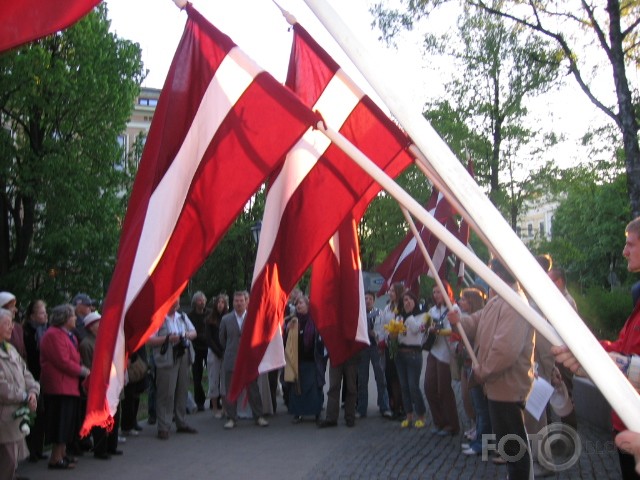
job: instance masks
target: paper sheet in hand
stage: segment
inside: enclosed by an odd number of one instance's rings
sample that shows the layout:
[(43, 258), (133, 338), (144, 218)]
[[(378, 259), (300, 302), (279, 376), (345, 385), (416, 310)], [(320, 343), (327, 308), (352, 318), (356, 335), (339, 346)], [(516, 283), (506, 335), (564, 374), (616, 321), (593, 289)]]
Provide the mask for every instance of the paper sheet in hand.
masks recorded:
[(541, 377), (536, 377), (534, 380), (532, 389), (526, 403), (525, 409), (537, 420), (539, 420), (549, 401), (554, 389), (552, 385)]

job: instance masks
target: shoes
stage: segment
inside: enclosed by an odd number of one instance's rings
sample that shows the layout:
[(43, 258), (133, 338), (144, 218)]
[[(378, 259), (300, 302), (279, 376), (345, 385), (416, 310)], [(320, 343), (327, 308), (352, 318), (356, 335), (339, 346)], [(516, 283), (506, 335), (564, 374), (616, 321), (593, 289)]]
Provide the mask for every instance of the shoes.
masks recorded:
[(118, 438), (118, 442), (121, 443), (126, 443), (126, 437), (122, 436), (123, 435), (119, 435)]
[(361, 417), (366, 417), (366, 415), (363, 415), (358, 412), (355, 413), (355, 418), (358, 419), (363, 418)]
[(435, 434), (442, 437), (451, 436), (453, 436), (457, 434), (459, 432), (456, 432), (448, 430), (440, 430)]
[(391, 410), (387, 410), (381, 413), (384, 418), (392, 419), (393, 417), (393, 412), (389, 411)]
[(74, 463), (69, 462), (66, 458), (63, 458), (58, 461), (54, 463), (49, 463), (48, 466), (49, 469), (60, 469), (62, 470), (71, 469), (75, 468), (76, 464)]
[(350, 428), (353, 428), (355, 425), (355, 420), (353, 419), (348, 419), (350, 420), (346, 420), (346, 426)]
[(169, 432), (165, 431), (158, 431), (157, 436), (158, 439), (163, 440), (168, 440), (169, 438)]
[(548, 477), (554, 475), (554, 472), (551, 471), (547, 469), (541, 465), (537, 462), (534, 462), (533, 467), (534, 476), (535, 478), (539, 478)]
[(419, 419), (420, 420), (416, 420), (413, 426), (416, 428), (420, 429), (425, 427), (425, 423), (424, 421)]
[(461, 447), (462, 450), (468, 449), (470, 448), (470, 444), (468, 443), (462, 443), (460, 447)]
[(435, 434), (440, 434), (438, 433), (442, 430), (436, 427), (432, 427), (430, 430), (430, 433)]
[(258, 417), (255, 424), (261, 427), (266, 427), (270, 424), (269, 423), (264, 417), (260, 416), (261, 417)]
[(150, 416), (147, 421), (148, 425), (155, 425), (157, 420), (155, 416)]
[(134, 436), (135, 437), (140, 435), (139, 431), (134, 428), (135, 429), (129, 430), (125, 430), (121, 431), (122, 436), (126, 437), (130, 436)]
[(293, 417), (292, 422), (294, 424), (298, 424), (302, 422), (303, 418), (304, 417), (300, 416), (297, 415)]
[(65, 456), (64, 458), (68, 463), (72, 463), (74, 464), (78, 463), (78, 459), (75, 457), (69, 456)]
[(407, 419), (406, 419), (402, 421), (400, 425), (402, 429), (403, 428), (408, 428), (410, 425), (410, 421)]
[(470, 456), (474, 456), (479, 454), (481, 452), (477, 452), (471, 448), (469, 448), (462, 450), (462, 452), (465, 455)]
[(190, 426), (186, 425), (185, 426), (179, 427), (177, 429), (177, 433), (182, 433), (195, 434), (199, 432), (194, 428)]
[(108, 453), (104, 452), (99, 452), (101, 453), (96, 452), (95, 454), (94, 452), (94, 458), (102, 460), (110, 460), (111, 458), (111, 457)]
[(144, 428), (140, 425), (136, 423), (133, 429), (136, 431), (142, 431), (143, 429)]
[(220, 410), (219, 410), (214, 413), (214, 418), (219, 419), (221, 419), (223, 415), (222, 411)]
[(108, 453), (113, 456), (119, 456), (123, 455), (123, 451), (121, 450), (117, 450), (117, 449), (115, 450), (109, 450)]
[(476, 433), (476, 429), (474, 428), (472, 428), (464, 432), (464, 437), (468, 439), (468, 440), (472, 440), (475, 439)]
[(321, 428), (336, 427), (337, 425), (337, 421), (333, 421), (326, 420), (319, 422), (318, 427)]
[(232, 419), (230, 419), (224, 424), (223, 428), (228, 430), (232, 429), (236, 427), (236, 422)]

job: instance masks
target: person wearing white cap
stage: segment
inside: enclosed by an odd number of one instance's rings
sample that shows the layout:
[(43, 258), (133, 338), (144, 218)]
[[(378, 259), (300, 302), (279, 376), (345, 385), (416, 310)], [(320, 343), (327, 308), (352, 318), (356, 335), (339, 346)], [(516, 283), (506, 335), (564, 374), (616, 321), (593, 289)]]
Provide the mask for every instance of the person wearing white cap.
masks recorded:
[(17, 316), (18, 309), (17, 308), (17, 300), (14, 294), (7, 291), (2, 291), (0, 294), (0, 307), (9, 310), (12, 314), (12, 319), (14, 323), (12, 332), (10, 342), (16, 349), (22, 358), (26, 361), (27, 357), (27, 354), (24, 342), (24, 334), (22, 325), (19, 322)]

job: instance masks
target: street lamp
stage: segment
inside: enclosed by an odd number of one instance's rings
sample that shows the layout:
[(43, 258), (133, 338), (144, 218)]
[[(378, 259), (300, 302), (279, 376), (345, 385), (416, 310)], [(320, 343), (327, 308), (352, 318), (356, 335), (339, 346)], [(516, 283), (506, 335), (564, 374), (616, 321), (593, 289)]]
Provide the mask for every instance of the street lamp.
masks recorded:
[(251, 228), (251, 230), (252, 236), (256, 245), (259, 243), (261, 230), (262, 226), (262, 222), (258, 220)]

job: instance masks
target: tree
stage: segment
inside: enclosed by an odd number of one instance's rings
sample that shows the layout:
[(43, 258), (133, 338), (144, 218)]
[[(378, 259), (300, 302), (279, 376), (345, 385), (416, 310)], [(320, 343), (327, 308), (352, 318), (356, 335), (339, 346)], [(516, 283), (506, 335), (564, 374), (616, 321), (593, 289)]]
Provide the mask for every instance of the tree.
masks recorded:
[(121, 221), (124, 215), (127, 172), (116, 167), (123, 155), (116, 138), (124, 130), (143, 76), (140, 46), (109, 33), (106, 5), (102, 4), (73, 27), (0, 56), (0, 120), (3, 127), (0, 134), (0, 283), (20, 295), (36, 295), (57, 301), (80, 290), (99, 295), (105, 290), (114, 262)]
[[(371, 10), (378, 18), (378, 26), (392, 33), (404, 28), (411, 28), (416, 21), (431, 14), (446, 3), (472, 6), (526, 28), (540, 36), (553, 41), (562, 52), (562, 63), (591, 103), (607, 115), (616, 126), (621, 136), (624, 153), (627, 187), (627, 195), (634, 218), (640, 215), (640, 150), (638, 142), (638, 123), (634, 97), (638, 94), (632, 90), (627, 73), (628, 65), (638, 66), (638, 31), (640, 24), (640, 9), (637, 1), (608, 0), (601, 2), (582, 0), (522, 2), (518, 0), (500, 1), (468, 0), (400, 0), (404, 10), (387, 9), (380, 3)], [(606, 99), (595, 90), (594, 80), (603, 76), (594, 74), (606, 67), (611, 72), (609, 88), (615, 92), (615, 106), (610, 105)]]

